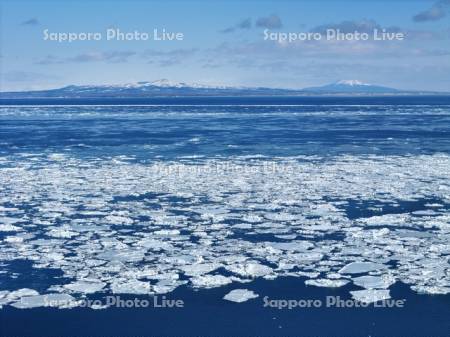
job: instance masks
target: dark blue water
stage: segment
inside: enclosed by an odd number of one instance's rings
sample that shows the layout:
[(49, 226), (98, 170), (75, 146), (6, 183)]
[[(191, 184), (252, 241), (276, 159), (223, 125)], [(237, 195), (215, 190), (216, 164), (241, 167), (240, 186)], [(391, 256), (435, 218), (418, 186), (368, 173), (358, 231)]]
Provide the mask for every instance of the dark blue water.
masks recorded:
[(264, 96), (260, 97), (256, 96), (242, 97), (167, 97), (115, 98), (41, 98), (19, 99), (10, 99), (0, 98), (0, 104), (5, 105), (113, 105), (206, 105), (237, 105), (241, 104), (256, 105), (365, 105), (448, 105), (450, 99), (450, 95), (427, 95), (413, 96), (409, 95), (403, 96), (397, 96), (316, 96)]
[[(336, 155), (345, 153), (356, 154), (392, 154), (449, 152), (450, 117), (447, 111), (450, 101), (448, 97), (404, 97), (314, 98), (188, 98), (102, 101), (96, 100), (47, 100), (44, 104), (79, 104), (71, 106), (50, 106), (2, 107), (0, 117), (0, 150), (6, 153), (25, 151), (67, 151), (82, 156), (115, 155), (119, 154), (136, 156), (137, 161), (156, 157), (173, 158), (183, 155), (214, 156), (252, 155), (285, 156), (304, 154)], [(136, 105), (96, 106), (109, 103), (126, 104), (165, 104), (146, 106)], [(3, 101), (3, 103), (25, 103), (32, 104), (38, 101)]]
[[(115, 308), (104, 310), (78, 309), (62, 310), (45, 308), (22, 310), (8, 308), (0, 311), (0, 319), (2, 336), (68, 336), (72, 337), (87, 336), (99, 337), (108, 336), (265, 336), (328, 336), (419, 337), (449, 337), (450, 325), (448, 318), (450, 314), (449, 297), (416, 295), (412, 294), (405, 285), (397, 284), (392, 289), (393, 296), (407, 300), (405, 308), (311, 308), (280, 309), (265, 307), (262, 297), (245, 303), (231, 303), (221, 300), (221, 297), (234, 287), (230, 286), (193, 292), (186, 289), (178, 289), (166, 297), (172, 299), (184, 299), (185, 308), (143, 308), (139, 309)], [(344, 292), (350, 288), (335, 290), (321, 288), (305, 287), (301, 278), (282, 278), (276, 281), (257, 280), (246, 286), (272, 299), (318, 299), (325, 301), (327, 296), (339, 296), (343, 299), (348, 299)], [(125, 299), (133, 297), (121, 296)]]
[[(115, 99), (108, 100), (80, 99), (0, 100), (0, 155), (9, 160), (0, 163), (1, 170), (13, 168), (15, 158), (31, 155), (62, 153), (81, 161), (101, 161), (122, 155), (130, 163), (176, 160), (188, 156), (225, 159), (246, 156), (263, 156), (269, 158), (301, 156), (320, 156), (320, 160), (348, 155), (355, 156), (418, 156), (450, 153), (450, 96), (434, 96), (430, 97), (372, 97), (192, 98)], [(400, 282), (391, 287), (391, 298), (406, 299), (405, 308), (320, 308), (281, 310), (262, 306), (264, 295), (274, 299), (322, 299), (333, 294), (348, 300), (350, 290), (360, 289), (350, 284), (338, 289), (306, 287), (303, 278), (283, 277), (275, 280), (257, 279), (240, 287), (233, 284), (218, 288), (194, 290), (187, 286), (180, 287), (166, 297), (185, 300), (185, 307), (180, 309), (124, 309), (110, 308), (105, 310), (36, 308), (23, 310), (7, 307), (0, 310), (0, 335), (5, 337), (22, 336), (263, 336), (428, 336), (450, 336), (450, 295), (419, 295)], [(43, 292), (51, 285), (64, 283), (66, 279), (58, 269), (36, 269), (26, 259), (3, 262), (0, 277), (0, 290), (30, 288)], [(446, 209), (450, 206), (441, 200), (424, 199), (419, 201), (405, 201), (395, 206), (364, 200), (351, 200), (345, 210), (347, 217), (352, 220), (376, 215), (423, 211), (426, 203), (441, 202)], [(224, 301), (222, 297), (231, 290), (243, 287), (253, 290), (261, 297), (241, 304)], [(158, 209), (158, 204), (151, 201), (160, 195), (135, 196), (137, 202), (145, 201), (150, 209)], [(328, 240), (340, 240), (339, 233), (320, 238), (325, 246)], [(114, 198), (113, 203), (133, 201), (131, 196)], [(174, 205), (183, 205), (181, 198), (163, 200)], [(267, 240), (262, 236), (247, 238), (242, 234), (241, 239), (257, 241)], [(375, 205), (378, 211), (368, 208)], [(103, 296), (95, 293), (92, 298)], [(21, 196), (10, 195), (11, 199)]]

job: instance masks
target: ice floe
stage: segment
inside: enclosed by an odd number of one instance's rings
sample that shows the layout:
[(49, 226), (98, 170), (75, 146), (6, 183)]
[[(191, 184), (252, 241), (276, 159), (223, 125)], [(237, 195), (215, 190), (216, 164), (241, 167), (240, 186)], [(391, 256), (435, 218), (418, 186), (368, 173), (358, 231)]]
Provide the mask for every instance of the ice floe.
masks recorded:
[[(255, 278), (272, 279), (285, 276), (304, 277), (307, 285), (330, 287), (345, 286), (351, 278), (353, 285), (366, 289), (352, 292), (352, 296), (366, 300), (388, 297), (390, 285), (397, 281), (410, 285), (413, 291), (431, 294), (448, 294), (450, 287), (448, 263), (450, 235), (450, 157), (446, 155), (342, 155), (333, 157), (305, 156), (279, 158), (259, 157), (198, 157), (152, 162), (140, 162), (122, 158), (79, 158), (68, 154), (52, 156), (45, 155), (0, 156), (0, 162), (9, 168), (0, 171), (0, 262), (7, 264), (20, 260), (28, 260), (33, 268), (57, 270), (60, 274), (46, 290), (17, 290), (16, 278), (20, 272), (4, 271), (8, 281), (0, 296), (0, 305), (13, 304), (24, 307), (33, 307), (43, 303), (43, 296), (67, 295), (77, 299), (91, 294), (104, 293), (152, 295), (171, 292), (181, 285), (197, 288), (210, 288), (251, 281)], [(367, 213), (354, 214), (353, 203), (366, 208)], [(416, 207), (410, 212), (401, 207), (403, 203), (413, 203)], [(394, 212), (385, 211), (384, 205), (397, 208)], [(234, 167), (222, 173), (216, 167)], [(276, 164), (284, 170), (267, 170)]]
[(362, 287), (366, 289), (386, 289), (390, 287), (391, 285), (395, 283), (395, 278), (389, 275), (374, 276), (366, 275), (354, 278), (352, 280), (355, 285)]
[(391, 299), (389, 290), (358, 290), (356, 291), (350, 291), (351, 294), (354, 299), (360, 302), (367, 303), (372, 303), (384, 300)]
[(81, 280), (65, 285), (64, 287), (72, 291), (82, 293), (93, 293), (101, 291), (104, 287), (105, 287), (106, 283), (97, 281), (95, 279), (94, 281), (90, 280)]
[(37, 295), (21, 297), (19, 300), (11, 304), (14, 307), (21, 309), (27, 309), (45, 306), (46, 307), (65, 308), (71, 308), (77, 306), (77, 302), (75, 298), (67, 294), (48, 294), (44, 295)]
[(338, 273), (345, 274), (352, 274), (365, 273), (386, 268), (386, 267), (387, 266), (376, 263), (370, 262), (351, 262), (338, 271), (340, 272)]
[(220, 275), (206, 275), (202, 276), (198, 276), (191, 279), (191, 281), (194, 287), (209, 288), (219, 287), (225, 285), (232, 283), (232, 281), (230, 278)]
[(318, 287), (325, 287), (334, 288), (341, 287), (349, 283), (349, 281), (348, 280), (340, 279), (309, 279), (311, 280), (306, 280), (305, 283), (306, 285), (310, 285)]
[(244, 289), (234, 289), (224, 296), (223, 299), (234, 302), (240, 303), (250, 300), (248, 299), (253, 299), (259, 297), (259, 295), (250, 290)]
[(147, 282), (134, 279), (118, 279), (112, 281), (110, 286), (112, 293), (117, 294), (152, 294), (150, 282)]
[(20, 229), (21, 228), (10, 224), (0, 224), (0, 232), (8, 232), (19, 231)]
[(248, 277), (260, 277), (265, 276), (272, 273), (272, 268), (269, 267), (255, 262), (247, 262), (247, 263), (228, 266), (227, 268), (228, 270), (241, 276)]

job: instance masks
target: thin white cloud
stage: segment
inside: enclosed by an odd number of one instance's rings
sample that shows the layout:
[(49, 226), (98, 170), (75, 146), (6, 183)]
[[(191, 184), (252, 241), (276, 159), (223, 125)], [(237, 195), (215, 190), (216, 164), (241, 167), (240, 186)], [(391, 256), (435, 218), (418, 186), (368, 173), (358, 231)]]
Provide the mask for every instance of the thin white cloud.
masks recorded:
[(72, 57), (68, 57), (62, 58), (52, 55), (47, 55), (46, 57), (35, 62), (35, 64), (44, 65), (58, 64), (75, 63), (101, 62), (118, 63), (123, 63), (128, 61), (130, 57), (134, 56), (136, 53), (132, 51), (108, 51), (104, 52), (92, 52), (79, 54)]

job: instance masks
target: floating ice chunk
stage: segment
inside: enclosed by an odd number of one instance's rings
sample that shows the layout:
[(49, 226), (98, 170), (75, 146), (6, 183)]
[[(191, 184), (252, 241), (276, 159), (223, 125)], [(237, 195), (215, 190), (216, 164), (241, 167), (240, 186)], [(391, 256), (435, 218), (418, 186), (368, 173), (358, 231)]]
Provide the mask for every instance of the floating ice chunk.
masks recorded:
[(300, 215), (285, 213), (267, 213), (263, 216), (266, 218), (270, 220), (279, 221), (292, 221), (297, 220), (302, 217)]
[(409, 213), (403, 213), (399, 214), (387, 214), (378, 216), (374, 216), (360, 220), (370, 226), (399, 226), (405, 224), (410, 217)]
[(300, 271), (297, 271), (292, 273), (292, 275), (294, 275), (304, 277), (312, 278), (316, 278), (321, 274), (318, 272), (312, 272)]
[(272, 268), (269, 267), (256, 262), (248, 262), (250, 263), (239, 264), (226, 267), (227, 270), (245, 277), (260, 277), (268, 275), (272, 273), (273, 272)]
[(24, 288), (10, 292), (7, 296), (8, 299), (12, 300), (27, 296), (35, 296), (40, 294), (35, 290), (27, 288)]
[(133, 271), (129, 274), (132, 275), (136, 275), (136, 278), (140, 279), (141, 278), (152, 278), (159, 274), (158, 273), (157, 269), (149, 267), (145, 267), (144, 269), (137, 271)]
[(108, 223), (113, 224), (125, 225), (129, 225), (133, 224), (134, 221), (131, 219), (127, 217), (118, 215), (108, 215), (105, 219)]
[(49, 260), (58, 261), (64, 260), (64, 255), (60, 253), (56, 252), (51, 252), (46, 255), (45, 258)]
[(7, 300), (9, 299), (4, 298), (0, 298), (0, 309), (4, 308), (3, 307), (3, 305), (5, 305), (12, 301)]
[(438, 208), (443, 207), (444, 205), (437, 203), (428, 203), (424, 205), (427, 207), (436, 208)]
[(98, 254), (98, 258), (108, 260), (115, 261), (132, 262), (136, 262), (140, 261), (144, 258), (145, 252), (143, 251), (127, 249), (128, 250), (110, 250), (102, 252)]
[(275, 235), (276, 238), (287, 240), (292, 240), (296, 238), (298, 236), (295, 234), (287, 234), (283, 235)]
[(294, 241), (290, 242), (274, 242), (270, 243), (270, 246), (276, 249), (284, 250), (289, 251), (304, 251), (310, 249), (315, 246), (311, 242), (305, 241)]
[(398, 237), (404, 237), (423, 238), (430, 238), (434, 237), (434, 234), (427, 232), (420, 231), (416, 230), (398, 229), (395, 232)]
[(337, 273), (331, 272), (333, 273), (327, 273), (326, 277), (329, 279), (341, 279), (342, 277), (342, 275), (336, 272)]
[(411, 286), (411, 289), (416, 292), (422, 294), (436, 294), (443, 295), (450, 294), (450, 287), (436, 286), (435, 286), (415, 285), (417, 286)]
[(290, 258), (295, 261), (299, 264), (309, 263), (315, 261), (320, 261), (323, 257), (325, 255), (319, 252), (306, 252), (304, 253), (297, 253), (289, 255)]
[(198, 137), (194, 137), (190, 139), (187, 141), (193, 143), (198, 143), (200, 142), (200, 138)]
[(309, 280), (306, 280), (305, 283), (306, 285), (310, 285), (318, 287), (327, 287), (332, 288), (341, 287), (349, 283), (349, 281), (348, 280), (340, 279), (332, 279), (334, 280), (328, 279), (313, 279)]
[(383, 228), (378, 230), (373, 230), (372, 233), (373, 237), (376, 238), (384, 237), (390, 233), (390, 230), (387, 228)]
[(0, 211), (3, 212), (15, 212), (19, 211), (19, 209), (14, 207), (8, 207), (0, 206)]
[(181, 268), (187, 276), (196, 276), (204, 274), (206, 274), (215, 270), (222, 266), (221, 264), (215, 263), (204, 263), (200, 264), (196, 264), (184, 266)]
[(232, 283), (232, 281), (230, 278), (220, 275), (203, 275), (201, 276), (195, 277), (191, 279), (191, 281), (194, 287), (207, 288), (211, 288), (218, 287)]
[(21, 219), (10, 217), (1, 217), (0, 220), (0, 224), (14, 224), (20, 221), (21, 221)]
[(413, 215), (425, 216), (426, 215), (433, 215), (438, 214), (433, 210), (422, 210), (418, 211), (412, 212)]
[(4, 241), (10, 243), (22, 243), (24, 239), (23, 237), (13, 236), (9, 236), (5, 238)]
[(116, 280), (110, 285), (111, 291), (115, 294), (151, 294), (151, 286), (149, 282), (147, 282), (131, 279), (133, 280)]
[(187, 281), (181, 281), (169, 279), (161, 279), (157, 284), (153, 285), (153, 291), (157, 294), (163, 294), (171, 292), (181, 285), (187, 283)]
[(66, 155), (61, 153), (52, 153), (54, 154), (50, 154), (47, 156), (49, 160), (57, 161), (61, 161), (65, 159), (66, 157)]
[(54, 238), (69, 239), (73, 237), (78, 235), (78, 233), (64, 228), (56, 228), (58, 229), (53, 229), (47, 233), (49, 234), (47, 235), (54, 237)]
[(259, 295), (250, 290), (244, 289), (236, 289), (231, 291), (223, 297), (223, 299), (234, 302), (241, 303), (247, 301), (247, 300), (259, 297)]
[(208, 237), (208, 233), (204, 231), (195, 231), (190, 235), (194, 236), (204, 238)]
[(159, 240), (147, 238), (145, 238), (136, 243), (138, 244), (137, 245), (145, 248), (157, 250), (173, 250), (174, 247), (169, 243), (167, 242), (162, 242), (159, 238)]
[(78, 233), (73, 231), (71, 231), (65, 228), (57, 228), (49, 231), (48, 234), (50, 236), (58, 238), (71, 238), (74, 236), (78, 235)]
[(10, 224), (0, 224), (0, 233), (1, 231), (6, 232), (10, 232), (17, 231), (21, 230), (21, 228)]
[(92, 267), (100, 266), (105, 264), (106, 262), (102, 260), (92, 259), (88, 259), (84, 260), (84, 262), (87, 266)]
[(171, 280), (169, 281), (178, 280), (179, 278), (179, 274), (174, 272), (169, 272), (165, 273), (158, 273), (153, 276), (146, 276), (150, 279), (159, 280)]
[(245, 216), (241, 219), (247, 222), (253, 223), (262, 222), (263, 220), (263, 218), (258, 215), (254, 214), (249, 214)]
[(350, 292), (353, 298), (358, 301), (360, 302), (367, 303), (373, 303), (378, 301), (390, 299), (390, 294), (389, 290), (360, 290), (356, 291), (352, 291)]
[(207, 207), (203, 207), (201, 208), (197, 208), (196, 211), (200, 213), (201, 213), (201, 218), (204, 219), (213, 219), (216, 221), (221, 221), (229, 211), (229, 210), (225, 208)]
[(105, 287), (106, 283), (99, 281), (94, 281), (80, 280), (73, 283), (65, 285), (65, 288), (75, 292), (84, 293), (88, 294), (97, 292), (101, 290)]
[(339, 273), (344, 274), (350, 274), (365, 273), (386, 268), (386, 266), (381, 264), (370, 262), (351, 262), (339, 270)]
[(154, 232), (154, 234), (158, 235), (167, 236), (179, 235), (180, 233), (180, 231), (175, 229), (172, 230), (166, 229), (162, 230), (159, 230)]
[(386, 289), (390, 287), (394, 282), (395, 284), (395, 278), (389, 275), (384, 275), (382, 276), (362, 276), (354, 278), (352, 280), (355, 285), (362, 287), (366, 289)]
[(20, 300), (15, 302), (11, 304), (12, 306), (20, 309), (24, 309), (40, 307), (48, 307), (69, 308), (77, 306), (77, 301), (73, 297), (68, 294), (49, 294), (45, 295), (39, 295), (22, 297)]

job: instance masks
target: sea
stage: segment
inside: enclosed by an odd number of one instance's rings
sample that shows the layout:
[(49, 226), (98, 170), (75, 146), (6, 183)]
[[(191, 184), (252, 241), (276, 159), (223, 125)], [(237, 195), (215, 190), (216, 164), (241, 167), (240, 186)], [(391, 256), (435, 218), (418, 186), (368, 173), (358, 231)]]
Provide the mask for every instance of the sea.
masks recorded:
[(0, 337), (227, 336), (450, 337), (450, 96), (421, 96), (339, 97), (227, 97), (0, 99)]

